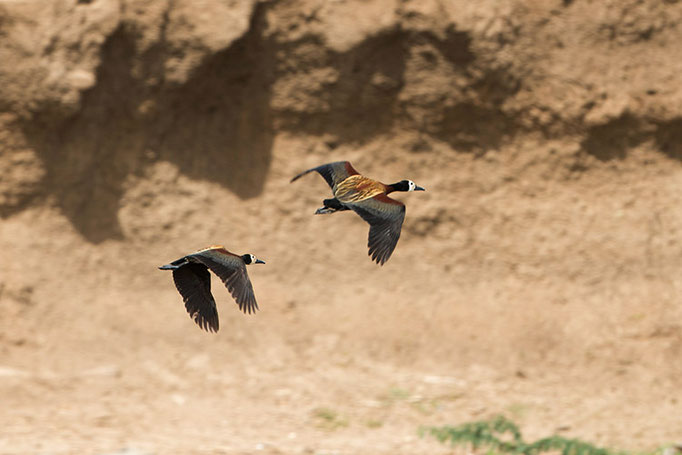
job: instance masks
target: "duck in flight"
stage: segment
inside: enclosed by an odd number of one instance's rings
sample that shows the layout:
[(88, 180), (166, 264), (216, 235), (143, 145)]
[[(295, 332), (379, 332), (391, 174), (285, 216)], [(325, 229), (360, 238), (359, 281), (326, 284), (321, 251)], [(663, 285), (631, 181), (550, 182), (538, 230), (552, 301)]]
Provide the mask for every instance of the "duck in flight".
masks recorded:
[(172, 270), (175, 286), (183, 298), (187, 312), (199, 327), (206, 331), (217, 332), (219, 328), (219, 323), (216, 305), (210, 289), (211, 281), (209, 270), (218, 276), (223, 282), (241, 310), (247, 313), (254, 313), (258, 308), (252, 285), (247, 273), (246, 265), (254, 263), (259, 264), (266, 263), (251, 254), (237, 255), (230, 252), (220, 245), (215, 245), (183, 257), (160, 267), (161, 270)]
[(292, 182), (311, 172), (316, 171), (324, 178), (331, 188), (334, 197), (323, 201), (324, 206), (318, 209), (314, 214), (327, 214), (339, 211), (353, 210), (370, 225), (368, 242), (369, 254), (375, 262), (382, 265), (389, 259), (399, 239), (406, 209), (403, 203), (388, 197), (389, 193), (396, 191), (426, 191), (423, 187), (417, 186), (412, 180), (405, 180), (392, 184), (385, 184), (360, 175), (347, 160), (322, 165), (305, 171), (295, 176), (291, 181)]

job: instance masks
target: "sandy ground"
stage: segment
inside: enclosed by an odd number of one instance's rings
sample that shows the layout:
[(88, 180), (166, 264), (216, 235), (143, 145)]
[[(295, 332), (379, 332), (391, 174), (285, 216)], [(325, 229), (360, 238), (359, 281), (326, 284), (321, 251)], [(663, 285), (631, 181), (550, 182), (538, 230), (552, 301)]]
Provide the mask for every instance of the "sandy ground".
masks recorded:
[[(611, 264), (566, 274), (567, 259), (545, 268), (506, 272), (500, 258), (479, 267), (494, 271), (474, 279), (471, 260), (459, 265), (444, 245), (452, 241), (407, 232), (392, 260), (382, 269), (369, 261), (364, 250), (365, 225), (353, 216), (313, 217), (315, 195), (327, 190), (319, 177), (300, 189), (273, 175), (268, 193), (302, 199), (289, 209), (272, 208), (267, 196), (248, 202), (254, 222), (241, 224), (241, 248), (267, 259), (268, 265), (249, 268), (262, 311), (253, 317), (240, 314), (226, 292), (213, 280), (222, 325), (218, 335), (203, 334), (188, 318), (169, 277), (155, 267), (204, 244), (232, 237), (231, 228), (200, 222), (210, 233), (198, 232), (192, 222), (156, 245), (113, 241), (87, 246), (59, 213), (44, 209), (28, 210), (2, 223), (3, 252), (22, 259), (3, 266), (18, 278), (3, 285), (2, 453), (110, 453), (127, 448), (150, 453), (450, 453), (448, 448), (417, 435), (419, 426), (453, 424), (504, 414), (519, 422), (529, 439), (557, 433), (617, 448), (645, 450), (676, 440), (680, 433), (679, 309), (677, 301), (681, 284), (674, 271), (677, 259), (656, 256), (656, 272), (642, 278), (624, 271), (622, 277), (604, 277)], [(432, 204), (434, 199), (433, 192), (403, 196), (410, 208)], [(487, 210), (502, 209), (508, 196), (503, 192), (487, 199)], [(507, 224), (509, 230), (533, 229), (526, 214)], [(598, 243), (587, 234), (574, 248), (585, 254)], [(293, 251), (285, 241), (300, 223)], [(661, 190), (669, 177), (646, 184)], [(571, 189), (562, 189), (555, 197), (571, 197)], [(616, 217), (611, 235), (619, 235)], [(217, 204), (215, 214), (228, 209)]]

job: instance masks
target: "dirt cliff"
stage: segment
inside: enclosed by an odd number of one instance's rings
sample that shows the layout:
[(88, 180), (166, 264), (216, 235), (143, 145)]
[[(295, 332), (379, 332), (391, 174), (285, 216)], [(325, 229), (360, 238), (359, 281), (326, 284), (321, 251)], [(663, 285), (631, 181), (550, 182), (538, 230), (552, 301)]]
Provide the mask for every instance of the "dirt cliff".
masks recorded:
[[(24, 0), (0, 2), (0, 400), (0, 453), (107, 453), (127, 447), (153, 453), (448, 453), (450, 449), (416, 435), (419, 425), (457, 423), (503, 413), (515, 418), (530, 437), (558, 433), (624, 449), (649, 449), (681, 437), (682, 329), (682, 3), (674, 0), (544, 1), (335, 0), (253, 1)], [(349, 159), (360, 172), (388, 183), (409, 177), (428, 191), (395, 196), (408, 205), (402, 236), (392, 259), (381, 268), (367, 258), (367, 225), (356, 215), (312, 216), (330, 190), (317, 175), (289, 184), (290, 177), (307, 168), (339, 159)], [(213, 281), (222, 329), (216, 336), (203, 333), (188, 319), (170, 276), (155, 267), (216, 242), (265, 259), (268, 265), (249, 268), (261, 310), (256, 316), (241, 315), (225, 290)]]

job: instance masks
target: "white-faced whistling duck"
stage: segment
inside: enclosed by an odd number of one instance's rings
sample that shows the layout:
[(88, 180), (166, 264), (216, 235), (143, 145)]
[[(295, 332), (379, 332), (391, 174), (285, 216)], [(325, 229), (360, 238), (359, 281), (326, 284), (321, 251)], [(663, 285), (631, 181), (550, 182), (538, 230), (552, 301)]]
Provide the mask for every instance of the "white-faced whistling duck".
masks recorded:
[(399, 239), (405, 214), (405, 206), (402, 202), (389, 198), (388, 194), (395, 191), (425, 191), (423, 187), (417, 186), (412, 180), (405, 180), (392, 184), (386, 184), (370, 179), (359, 174), (348, 161), (340, 161), (322, 165), (302, 172), (293, 178), (292, 182), (313, 171), (318, 172), (327, 182), (332, 190), (334, 198), (323, 200), (324, 207), (318, 208), (315, 214), (327, 214), (339, 211), (353, 210), (370, 225), (368, 242), (369, 252), (373, 260), (382, 265), (389, 259)]
[(215, 245), (191, 254), (158, 268), (162, 270), (172, 270), (175, 286), (183, 298), (187, 312), (199, 327), (207, 331), (217, 332), (219, 328), (219, 323), (216, 305), (210, 289), (211, 282), (209, 269), (221, 279), (242, 311), (249, 313), (255, 312), (258, 308), (252, 285), (247, 273), (246, 265), (254, 263), (259, 264), (266, 263), (251, 254), (237, 255), (227, 251), (223, 246)]

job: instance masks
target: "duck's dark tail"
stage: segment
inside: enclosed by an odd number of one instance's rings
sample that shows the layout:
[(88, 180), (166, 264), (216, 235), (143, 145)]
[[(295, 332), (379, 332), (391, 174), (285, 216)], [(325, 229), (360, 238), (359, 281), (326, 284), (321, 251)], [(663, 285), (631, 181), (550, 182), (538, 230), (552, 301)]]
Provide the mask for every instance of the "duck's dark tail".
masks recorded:
[(333, 213), (339, 211), (349, 210), (349, 208), (341, 203), (338, 199), (334, 198), (330, 199), (326, 199), (323, 201), (324, 207), (319, 208), (314, 214), (328, 214)]
[(184, 257), (165, 265), (159, 267), (160, 270), (174, 270), (179, 268), (188, 263), (186, 257)]

